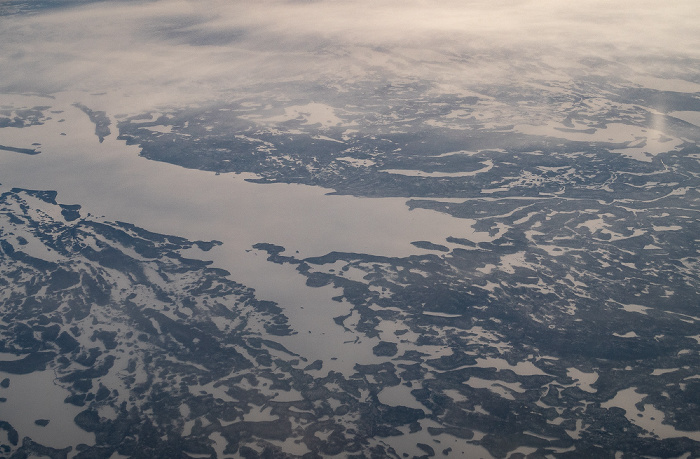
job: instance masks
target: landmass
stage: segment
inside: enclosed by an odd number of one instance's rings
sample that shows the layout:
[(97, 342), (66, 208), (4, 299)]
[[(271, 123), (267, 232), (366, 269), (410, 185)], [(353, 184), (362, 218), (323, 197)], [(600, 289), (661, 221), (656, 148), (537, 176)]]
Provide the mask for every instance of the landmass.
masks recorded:
[(111, 125), (111, 121), (105, 111), (95, 111), (80, 103), (72, 104), (85, 113), (89, 118), (91, 122), (95, 124), (95, 134), (98, 138), (100, 143), (104, 142), (104, 138), (110, 135), (111, 131), (109, 127)]
[(0, 145), (0, 150), (18, 153), (30, 155), (35, 155), (40, 153), (41, 152), (36, 149), (21, 148), (8, 146)]

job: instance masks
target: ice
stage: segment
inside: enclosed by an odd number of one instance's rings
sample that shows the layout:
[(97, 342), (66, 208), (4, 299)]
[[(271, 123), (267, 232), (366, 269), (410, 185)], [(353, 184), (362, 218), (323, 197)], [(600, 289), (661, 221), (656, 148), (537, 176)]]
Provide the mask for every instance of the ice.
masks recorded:
[(636, 407), (643, 401), (646, 396), (637, 392), (637, 387), (631, 387), (620, 391), (610, 400), (601, 404), (602, 408), (620, 407), (625, 411), (625, 415), (629, 421), (649, 431), (663, 439), (668, 438), (687, 437), (695, 441), (700, 441), (700, 431), (681, 431), (676, 429), (672, 426), (664, 423), (665, 417), (664, 413), (656, 408), (651, 404), (643, 404), (643, 411)]
[(558, 123), (549, 123), (540, 125), (531, 125), (523, 124), (515, 126), (514, 130), (525, 134), (566, 139), (570, 141), (591, 142), (627, 143), (627, 147), (610, 150), (614, 152), (624, 155), (636, 160), (647, 162), (651, 161), (650, 157), (676, 149), (684, 142), (680, 139), (674, 138), (659, 130), (619, 123), (610, 123), (604, 128), (591, 129), (587, 126), (579, 126), (574, 129), (570, 129)]
[(520, 393), (524, 393), (525, 389), (522, 388), (520, 383), (509, 383), (497, 380), (487, 380), (476, 377), (471, 377), (463, 383), (474, 388), (485, 388), (508, 400), (516, 400), (511, 392)]
[(599, 376), (597, 372), (592, 372), (590, 373), (584, 372), (572, 367), (567, 369), (567, 376), (570, 378), (575, 380), (574, 386), (578, 387), (582, 390), (591, 393), (598, 392), (592, 386), (597, 380)]
[(163, 133), (171, 133), (172, 131), (172, 125), (155, 125), (151, 126), (145, 126), (141, 128), (143, 129), (147, 129), (154, 132)]
[(460, 314), (453, 314), (445, 313), (430, 311), (423, 311), (423, 315), (438, 317), (449, 318), (455, 318), (463, 316)]
[(412, 408), (421, 409), (425, 411), (430, 411), (422, 404), (415, 399), (410, 392), (414, 389), (401, 384), (399, 385), (390, 387), (386, 387), (380, 391), (377, 395), (381, 403), (392, 406), (406, 406)]
[(280, 123), (292, 120), (302, 120), (304, 124), (310, 125), (319, 124), (324, 128), (336, 126), (343, 124), (343, 121), (336, 114), (336, 109), (326, 104), (316, 103), (313, 102), (305, 105), (298, 105), (286, 107), (284, 115), (282, 115), (256, 120), (265, 123)]
[(653, 376), (659, 376), (665, 374), (674, 372), (679, 370), (679, 368), (668, 368), (664, 369), (657, 369), (653, 370), (652, 375)]
[(487, 358), (481, 358), (477, 359), (477, 366), (484, 368), (495, 368), (501, 370), (509, 370), (519, 375), (525, 376), (540, 375), (548, 375), (546, 373), (529, 361), (524, 361), (518, 362), (514, 365), (509, 364), (505, 359), (490, 357)]
[(646, 311), (652, 309), (652, 308), (640, 305), (632, 304), (622, 304), (622, 309), (628, 312), (633, 312), (642, 314), (647, 315)]
[(613, 337), (614, 336), (621, 338), (636, 338), (639, 336), (633, 331), (631, 331), (624, 334), (613, 333)]
[[(44, 445), (56, 448), (63, 448), (81, 443), (91, 445), (95, 443), (95, 435), (79, 428), (72, 420), (83, 408), (64, 403), (64, 399), (71, 393), (55, 383), (56, 376), (52, 370), (45, 370), (23, 375), (16, 375), (0, 372), (0, 379), (10, 378), (10, 384), (8, 388), (0, 389), (0, 395), (8, 400), (2, 404), (2, 419), (8, 422), (17, 430), (20, 439), (27, 436)], [(50, 421), (45, 427), (38, 426), (33, 422), (38, 419), (46, 419)]]
[(358, 159), (350, 157), (340, 157), (335, 159), (338, 161), (342, 161), (350, 164), (356, 167), (370, 167), (376, 164), (375, 161), (367, 159)]
[(493, 167), (493, 163), (490, 159), (482, 163), (486, 165), (482, 168), (474, 171), (464, 172), (427, 172), (418, 170), (398, 169), (385, 169), (380, 171), (386, 173), (400, 175), (415, 177), (451, 177), (455, 178), (462, 177), (469, 177), (474, 176), (480, 173), (484, 173), (490, 171)]
[(672, 116), (692, 124), (696, 126), (700, 127), (700, 111), (675, 111), (668, 114)]

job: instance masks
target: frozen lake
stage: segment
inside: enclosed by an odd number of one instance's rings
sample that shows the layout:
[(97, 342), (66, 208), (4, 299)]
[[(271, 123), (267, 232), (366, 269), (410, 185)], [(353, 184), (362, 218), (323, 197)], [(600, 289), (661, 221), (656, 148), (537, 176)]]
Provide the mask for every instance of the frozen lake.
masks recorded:
[[(90, 97), (79, 93), (61, 93), (54, 99), (31, 96), (3, 96), (7, 102), (26, 107), (51, 105), (53, 110), (64, 110), (42, 125), (23, 128), (5, 128), (0, 131), (0, 144), (28, 148), (39, 142), (42, 154), (32, 156), (6, 152), (0, 153), (0, 182), (3, 186), (58, 191), (58, 202), (66, 204), (81, 204), (83, 217), (88, 213), (112, 221), (125, 221), (155, 232), (177, 235), (193, 240), (218, 240), (224, 243), (207, 253), (194, 250), (191, 256), (214, 260), (215, 266), (228, 270), (234, 280), (255, 289), (260, 299), (275, 301), (284, 309), (297, 335), (279, 339), (292, 351), (324, 362), (324, 372), (332, 369), (349, 373), (355, 363), (370, 363), (376, 360), (370, 349), (377, 342), (353, 342), (356, 335), (340, 329), (332, 318), (349, 312), (350, 304), (331, 301), (339, 290), (329, 287), (318, 289), (306, 287), (305, 278), (297, 273), (294, 266), (280, 266), (266, 261), (266, 254), (251, 249), (255, 243), (266, 242), (283, 246), (296, 257), (319, 256), (332, 251), (352, 252), (401, 257), (429, 251), (410, 245), (415, 241), (425, 240), (449, 246), (445, 239), (449, 236), (479, 240), (487, 233), (474, 233), (470, 221), (423, 209), (409, 210), (403, 198), (361, 198), (328, 194), (331, 190), (301, 185), (277, 184), (258, 184), (245, 181), (245, 175), (223, 174), (188, 169), (139, 157), (139, 147), (126, 145), (114, 132), (100, 143), (86, 114), (71, 104)], [(350, 362), (343, 355), (353, 355)]]

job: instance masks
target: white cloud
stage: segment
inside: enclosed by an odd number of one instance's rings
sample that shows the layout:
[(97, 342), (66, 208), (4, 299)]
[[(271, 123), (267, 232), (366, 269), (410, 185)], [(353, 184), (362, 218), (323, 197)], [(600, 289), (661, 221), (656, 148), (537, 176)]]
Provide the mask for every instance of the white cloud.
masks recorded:
[(366, 78), (417, 79), (467, 86), (476, 82), (513, 81), (523, 77), (523, 72), (543, 72), (529, 63), (540, 60), (553, 65), (565, 77), (579, 67), (578, 60), (586, 55), (615, 60), (631, 57), (680, 55), (700, 58), (700, 35), (695, 20), (700, 12), (696, 0), (678, 0), (671, 6), (655, 1), (615, 1), (592, 0), (571, 2), (549, 0), (433, 1), (411, 0), (302, 1), (160, 0), (142, 3), (99, 3), (79, 8), (49, 11), (31, 16), (11, 16), (0, 19), (0, 90), (41, 91), (76, 90), (130, 93), (132, 101), (140, 103), (174, 103), (213, 98), (257, 82), (300, 81), (322, 81), (339, 83)]

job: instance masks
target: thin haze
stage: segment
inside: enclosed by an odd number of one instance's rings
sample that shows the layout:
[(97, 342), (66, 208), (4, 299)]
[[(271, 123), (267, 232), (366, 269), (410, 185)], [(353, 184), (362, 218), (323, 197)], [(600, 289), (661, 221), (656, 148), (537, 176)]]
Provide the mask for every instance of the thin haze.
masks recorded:
[(614, 72), (639, 77), (669, 76), (661, 66), (648, 65), (667, 56), (700, 57), (700, 33), (697, 26), (700, 8), (695, 0), (675, 1), (671, 6), (655, 1), (467, 1), (275, 1), (204, 1), (162, 0), (150, 2), (105, 2), (72, 9), (51, 10), (32, 15), (0, 18), (0, 90), (17, 92), (100, 91), (133, 96), (120, 102), (113, 110), (139, 111), (156, 104), (177, 105), (191, 101), (215, 99), (259, 82), (321, 81), (341, 87), (348, 82), (399, 79), (422, 80), (456, 89), (483, 82), (513, 82), (527, 74), (540, 78), (566, 79), (579, 70), (581, 58), (592, 58), (617, 62)]

